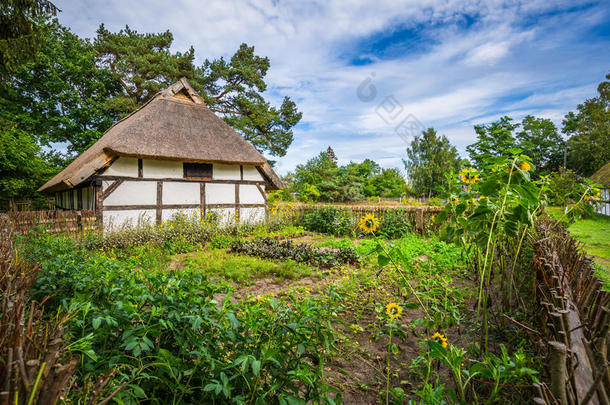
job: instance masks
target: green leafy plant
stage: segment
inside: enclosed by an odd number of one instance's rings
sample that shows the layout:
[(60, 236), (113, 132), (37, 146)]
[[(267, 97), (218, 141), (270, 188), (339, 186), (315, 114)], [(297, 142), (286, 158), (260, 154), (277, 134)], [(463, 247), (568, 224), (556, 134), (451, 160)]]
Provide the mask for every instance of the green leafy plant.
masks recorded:
[(330, 234), (338, 236), (352, 235), (354, 227), (352, 218), (348, 210), (332, 206), (325, 207), (314, 209), (307, 213), (305, 215), (302, 222), (303, 227), (307, 230), (317, 232)]

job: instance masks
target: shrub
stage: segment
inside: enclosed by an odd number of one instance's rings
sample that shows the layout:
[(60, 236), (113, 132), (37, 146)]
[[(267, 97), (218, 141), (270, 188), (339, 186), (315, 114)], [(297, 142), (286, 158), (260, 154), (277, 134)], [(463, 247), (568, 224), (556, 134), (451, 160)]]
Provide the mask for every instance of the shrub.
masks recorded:
[(400, 208), (398, 209), (386, 210), (380, 222), (379, 232), (392, 239), (397, 239), (405, 236), (411, 232), (412, 228), (407, 212), (404, 209)]
[(339, 236), (352, 235), (354, 230), (354, 222), (351, 214), (347, 209), (331, 206), (315, 209), (314, 209), (306, 214), (303, 219), (303, 227), (310, 231), (332, 234), (332, 235)]
[(170, 220), (158, 225), (154, 225), (147, 223), (142, 223), (135, 227), (129, 226), (124, 226), (116, 230), (106, 231), (102, 234), (98, 233), (91, 233), (85, 236), (80, 243), (88, 249), (111, 248), (126, 248), (151, 243), (158, 245), (166, 245), (174, 248), (175, 253), (182, 253), (189, 250), (189, 246), (200, 244), (205, 241), (209, 241), (212, 236), (228, 232), (232, 229), (219, 227), (217, 215), (206, 215), (203, 219), (181, 215), (176, 215)]
[(431, 206), (442, 206), (442, 200), (438, 197), (433, 197), (428, 200), (428, 205)]
[(220, 307), (213, 297), (221, 288), (212, 283), (200, 272), (186, 269), (158, 271), (136, 267), (128, 257), (114, 256), (113, 252), (89, 252), (64, 237), (42, 235), (33, 240), (26, 256), (41, 263), (40, 278), (32, 290), (34, 296), (53, 294), (53, 298), (44, 303), (44, 313), (54, 316), (60, 307), (64, 307), (74, 314), (63, 327), (72, 350), (85, 347), (74, 386), (81, 386), (112, 370), (109, 389), (122, 388), (114, 399), (119, 403), (137, 403), (148, 397), (158, 403), (243, 403), (252, 398), (263, 398), (270, 403), (323, 403), (330, 389), (323, 380), (324, 348), (332, 344), (334, 338), (328, 323), (323, 321), (328, 313), (327, 302), (308, 299), (282, 305), (273, 299), (242, 305), (225, 300)]
[(568, 204), (579, 200), (584, 188), (577, 174), (570, 170), (568, 170), (564, 173), (555, 172), (548, 176), (547, 201), (551, 206), (564, 206)]
[(267, 237), (257, 239), (250, 241), (235, 241), (231, 246), (231, 251), (236, 253), (245, 254), (270, 259), (280, 260), (291, 259), (297, 262), (304, 262), (322, 267), (330, 267), (340, 264), (358, 264), (358, 255), (354, 249), (350, 248), (339, 248), (335, 250), (329, 249), (314, 248), (306, 244), (296, 244), (290, 240), (282, 240), (277, 237), (273, 238)]

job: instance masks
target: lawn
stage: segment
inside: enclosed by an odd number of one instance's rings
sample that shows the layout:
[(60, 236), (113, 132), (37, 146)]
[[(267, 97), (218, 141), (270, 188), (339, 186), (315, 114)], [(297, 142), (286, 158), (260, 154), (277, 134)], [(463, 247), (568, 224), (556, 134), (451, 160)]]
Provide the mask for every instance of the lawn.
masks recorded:
[[(576, 238), (584, 243), (584, 248), (587, 253), (593, 257), (598, 270), (597, 274), (604, 280), (606, 286), (610, 285), (610, 217), (596, 214), (591, 218), (581, 219), (577, 220), (568, 227), (569, 232)], [(552, 207), (548, 209), (552, 216), (559, 219), (564, 215), (561, 207)]]

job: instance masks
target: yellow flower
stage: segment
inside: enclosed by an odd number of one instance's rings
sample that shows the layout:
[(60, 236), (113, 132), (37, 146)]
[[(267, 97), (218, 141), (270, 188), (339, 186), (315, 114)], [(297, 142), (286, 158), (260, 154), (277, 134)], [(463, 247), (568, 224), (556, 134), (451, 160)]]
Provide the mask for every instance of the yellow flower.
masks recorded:
[(366, 233), (370, 233), (375, 232), (378, 228), (380, 223), (379, 219), (372, 214), (368, 212), (359, 222), (359, 228), (366, 232)]
[(462, 181), (463, 182), (467, 184), (472, 184), (476, 183), (479, 179), (479, 174), (475, 173), (473, 168), (466, 168), (468, 169), (464, 169), (460, 172), (459, 176)]
[(388, 315), (391, 319), (397, 319), (401, 317), (402, 309), (398, 304), (394, 303), (391, 303), (386, 306), (386, 311)]
[(589, 195), (585, 195), (584, 198), (585, 201), (589, 201), (590, 200), (590, 196)]
[(447, 339), (444, 335), (439, 333), (440, 332), (436, 332), (432, 335), (431, 339), (432, 339), (441, 343), (442, 347), (445, 348), (447, 347), (448, 343), (447, 344)]
[(490, 199), (486, 196), (481, 195), (481, 197), (480, 195), (478, 199), (479, 201), (485, 199), (489, 200), (487, 199)]
[(520, 169), (524, 171), (528, 171), (531, 170), (531, 166), (527, 161), (526, 163), (525, 161), (520, 164)]

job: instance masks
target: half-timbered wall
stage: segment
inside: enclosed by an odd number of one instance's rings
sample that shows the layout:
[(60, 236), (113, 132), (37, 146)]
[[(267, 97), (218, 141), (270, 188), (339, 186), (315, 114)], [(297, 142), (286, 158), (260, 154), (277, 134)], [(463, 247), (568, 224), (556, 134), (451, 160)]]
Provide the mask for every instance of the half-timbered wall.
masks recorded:
[(56, 193), (55, 196), (55, 204), (56, 208), (64, 210), (95, 210), (95, 192), (93, 186), (88, 186)]
[(603, 189), (601, 190), (600, 191), (600, 196), (599, 201), (596, 202), (596, 212), (600, 214), (610, 216), (610, 189)]
[[(106, 229), (126, 225), (136, 225), (141, 222), (158, 223), (169, 220), (173, 216), (179, 213), (195, 216), (208, 212), (216, 212), (225, 224), (236, 220), (247, 222), (263, 221), (265, 217), (266, 201), (265, 180), (256, 166), (215, 164), (211, 165), (211, 178), (189, 178), (182, 162), (151, 160), (140, 160), (136, 158), (119, 157), (98, 178), (99, 191), (97, 199), (101, 207), (100, 217)], [(209, 173), (210, 165), (203, 167), (198, 173)]]

